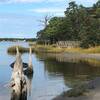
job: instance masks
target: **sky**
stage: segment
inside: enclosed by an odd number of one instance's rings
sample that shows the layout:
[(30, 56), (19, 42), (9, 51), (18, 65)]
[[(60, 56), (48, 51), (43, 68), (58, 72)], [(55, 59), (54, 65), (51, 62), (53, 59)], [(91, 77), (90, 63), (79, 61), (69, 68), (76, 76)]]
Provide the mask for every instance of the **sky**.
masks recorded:
[[(0, 0), (0, 38), (35, 38), (36, 36), (37, 31), (38, 31), (44, 28), (43, 27), (41, 24), (39, 20), (42, 20), (46, 15), (53, 16), (64, 16), (64, 12), (68, 6), (68, 3), (73, 0)], [(81, 4), (87, 7), (92, 5), (93, 4), (99, 0), (74, 0), (77, 4)]]

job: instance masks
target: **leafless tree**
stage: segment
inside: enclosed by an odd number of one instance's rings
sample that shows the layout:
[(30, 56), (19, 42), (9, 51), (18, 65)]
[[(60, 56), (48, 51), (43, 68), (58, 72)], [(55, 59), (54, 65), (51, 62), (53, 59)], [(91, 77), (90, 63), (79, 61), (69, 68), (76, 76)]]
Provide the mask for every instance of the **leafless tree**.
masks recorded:
[(49, 20), (50, 20), (52, 16), (48, 15), (46, 15), (42, 18), (44, 19), (38, 20), (41, 24), (40, 25), (44, 27), (47, 27), (48, 23), (49, 25)]

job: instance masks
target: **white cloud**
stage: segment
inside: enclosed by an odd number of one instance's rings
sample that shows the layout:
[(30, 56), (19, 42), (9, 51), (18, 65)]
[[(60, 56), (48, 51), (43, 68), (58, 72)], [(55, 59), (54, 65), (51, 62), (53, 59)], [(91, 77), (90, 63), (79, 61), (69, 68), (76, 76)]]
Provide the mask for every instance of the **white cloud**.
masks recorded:
[(97, 2), (99, 0), (73, 0), (77, 2), (77, 3), (84, 4), (90, 4), (88, 3), (92, 4)]
[(0, 0), (0, 3), (28, 3), (37, 2), (41, 2), (45, 0)]
[(56, 13), (54, 12), (59, 13), (64, 12), (65, 9), (53, 8), (40, 8), (36, 9), (31, 9), (30, 11), (38, 13)]
[(67, 0), (45, 0), (43, 1), (52, 2), (62, 2)]
[(30, 9), (29, 11), (36, 13), (49, 14), (60, 16), (64, 16), (64, 13), (65, 9), (59, 8), (39, 8), (35, 9)]
[(75, 2), (83, 4), (86, 3), (91, 3), (92, 4), (98, 1), (99, 0), (0, 0), (0, 3), (30, 3), (41, 2), (39, 3), (44, 2), (57, 2), (55, 3), (60, 2), (64, 2), (77, 1)]
[(25, 3), (29, 2), (27, 3), (38, 2), (42, 2), (44, 0), (11, 0), (12, 4), (13, 2), (17, 3), (16, 2), (22, 3), (20, 2), (24, 3), (27, 2)]
[(62, 2), (66, 0), (0, 0), (0, 3), (28, 3), (41, 2)]

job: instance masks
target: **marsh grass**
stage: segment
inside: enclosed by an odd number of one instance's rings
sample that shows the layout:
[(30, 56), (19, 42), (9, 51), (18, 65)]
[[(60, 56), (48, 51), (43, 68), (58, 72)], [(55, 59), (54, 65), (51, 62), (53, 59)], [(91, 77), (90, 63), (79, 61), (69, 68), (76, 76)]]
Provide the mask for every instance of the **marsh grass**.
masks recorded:
[(51, 45), (43, 46), (45, 45), (36, 45), (35, 47), (33, 46), (35, 52), (39, 52), (48, 53), (60, 53), (65, 51), (61, 48), (55, 47), (54, 47)]
[(52, 45), (45, 45), (47, 46), (43, 45), (37, 45), (33, 46), (33, 47), (36, 52), (40, 52), (51, 53), (60, 53), (64, 52), (69, 53), (100, 53), (100, 46), (95, 47), (86, 49), (80, 48), (64, 48), (56, 47)]
[[(100, 53), (100, 46), (92, 48), (85, 49), (79, 48), (63, 48), (57, 47), (53, 45), (35, 45), (37, 44), (31, 46), (32, 50), (32, 52), (36, 51), (34, 52), (47, 53), (82, 53), (91, 54), (94, 53), (92, 54), (96, 53)], [(15, 54), (16, 52), (16, 46), (11, 46), (13, 47), (9, 47), (7, 51), (8, 51), (9, 54)], [(18, 46), (20, 52), (22, 53), (29, 52), (29, 48), (21, 47), (23, 46)]]
[(13, 47), (9, 47), (7, 51), (9, 53), (7, 54), (12, 54), (12, 55), (16, 54), (16, 47), (20, 48), (19, 49), (19, 52), (22, 53), (29, 52), (29, 48), (27, 48), (20, 46), (11, 46)]
[(100, 53), (100, 46), (96, 46), (98, 47), (93, 47), (85, 49), (81, 48), (65, 48), (65, 52), (70, 52), (74, 53), (72, 52), (79, 53)]
[(82, 50), (86, 53), (100, 53), (100, 46), (95, 46), (97, 47), (94, 47)]

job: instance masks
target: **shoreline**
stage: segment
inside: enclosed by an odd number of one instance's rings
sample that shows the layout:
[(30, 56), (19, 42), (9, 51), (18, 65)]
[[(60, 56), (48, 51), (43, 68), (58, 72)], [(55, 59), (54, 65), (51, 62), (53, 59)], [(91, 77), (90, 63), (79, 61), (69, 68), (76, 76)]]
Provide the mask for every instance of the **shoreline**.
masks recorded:
[[(85, 49), (78, 47), (80, 48), (63, 48), (57, 47), (53, 45), (39, 45), (32, 43), (30, 44), (29, 42), (29, 47), (31, 47), (34, 52), (39, 53), (46, 53), (59, 54), (67, 53), (78, 54), (87, 54), (85, 55), (94, 54), (100, 54), (100, 46), (94, 47), (89, 48)], [(14, 52), (14, 48), (19, 45), (15, 45), (13, 46), (12, 46), (8, 48), (10, 50), (8, 51)], [(24, 49), (22, 50), (26, 49), (24, 46), (18, 46)]]
[(57, 61), (62, 62), (67, 62), (78, 63), (82, 62), (90, 65), (94, 67), (100, 67), (100, 54), (87, 54), (73, 53), (58, 53), (60, 54), (56, 53), (58, 54), (50, 53), (36, 53), (38, 54), (45, 58), (53, 58)]
[[(97, 79), (92, 80), (91, 79), (88, 83), (84, 84), (84, 86), (86, 90), (86, 92), (84, 89), (83, 93), (77, 96), (73, 96), (69, 97), (68, 95), (68, 91), (63, 93), (62, 94), (58, 96), (51, 100), (100, 100), (100, 77), (95, 78)], [(78, 87), (77, 89), (79, 89)], [(72, 90), (73, 90), (73, 89), (72, 88)], [(69, 91), (70, 91), (70, 90), (69, 89)]]
[[(62, 94), (58, 96), (51, 100), (100, 100), (100, 77), (98, 77), (94, 79), (89, 81), (86, 83), (84, 83), (79, 87), (74, 88), (68, 91), (63, 92)], [(98, 67), (100, 67), (100, 54), (88, 54), (82, 53), (84, 54), (80, 53), (62, 53), (64, 54), (59, 54), (59, 57), (58, 58), (62, 56), (62, 59), (66, 60), (64, 61), (69, 61), (74, 62), (74, 59), (77, 59), (77, 61), (80, 61), (80, 59), (82, 59), (81, 62), (83, 60), (84, 62), (86, 58), (86, 62), (88, 62), (88, 64), (92, 64), (90, 65), (94, 66), (96, 65), (94, 61), (93, 63), (91, 62), (89, 63), (88, 59), (89, 61), (89, 59), (98, 60), (99, 64)], [(75, 91), (77, 91), (80, 93), (75, 93)], [(75, 61), (76, 63), (76, 60)], [(69, 94), (70, 93), (72, 94)]]
[[(77, 48), (73, 50), (72, 48), (72, 51), (70, 51), (64, 52), (66, 51), (62, 52), (60, 52), (64, 49), (62, 48), (58, 48), (60, 49), (56, 48), (49, 47), (47, 46), (48, 47), (43, 46), (45, 47), (41, 46), (43, 47), (39, 46), (34, 47), (36, 46), (30, 46), (32, 48), (32, 52), (34, 53), (41, 54), (44, 56), (46, 55), (48, 57), (54, 58), (58, 61), (63, 62), (67, 62), (65, 61), (70, 62), (74, 62), (72, 63), (77, 62), (84, 62), (91, 65), (93, 64), (95, 67), (96, 65), (100, 66), (100, 53), (88, 53), (82, 52), (78, 50), (79, 51), (75, 52), (77, 49)], [(9, 47), (7, 51), (9, 55), (10, 54), (12, 55), (16, 54), (16, 46), (11, 46), (13, 47)], [(29, 47), (28, 48), (20, 46), (19, 45), (19, 49), (21, 53), (28, 53), (29, 51)], [(65, 48), (68, 50), (71, 50), (69, 49)], [(99, 46), (98, 48), (100, 49)]]
[[(42, 54), (42, 58), (43, 56), (55, 58), (57, 61), (64, 62), (74, 62), (72, 63), (76, 62), (74, 63), (84, 62), (91, 65), (92, 68), (92, 66), (97, 67), (97, 66), (100, 67), (100, 53), (91, 53), (81, 52), (79, 51), (80, 49), (76, 52), (76, 49), (74, 52), (74, 49), (72, 53), (72, 51), (67, 52), (69, 51), (65, 52), (66, 51), (62, 52), (61, 51), (65, 50), (62, 48), (54, 48), (42, 46), (42, 47), (40, 46), (35, 48), (35, 46), (33, 47), (32, 45), (32, 50), (36, 53), (38, 53)], [(87, 83), (84, 83), (78, 87), (71, 89), (71, 93), (72, 93), (70, 97), (68, 97), (69, 94), (68, 93), (70, 90), (66, 92), (65, 92), (53, 99), (51, 100), (99, 100), (100, 96), (99, 97), (100, 93), (100, 77), (98, 77), (93, 80), (88, 81)], [(78, 91), (77, 94), (73, 91)], [(69, 50), (71, 49), (66, 49)], [(52, 51), (54, 52), (51, 52)]]

